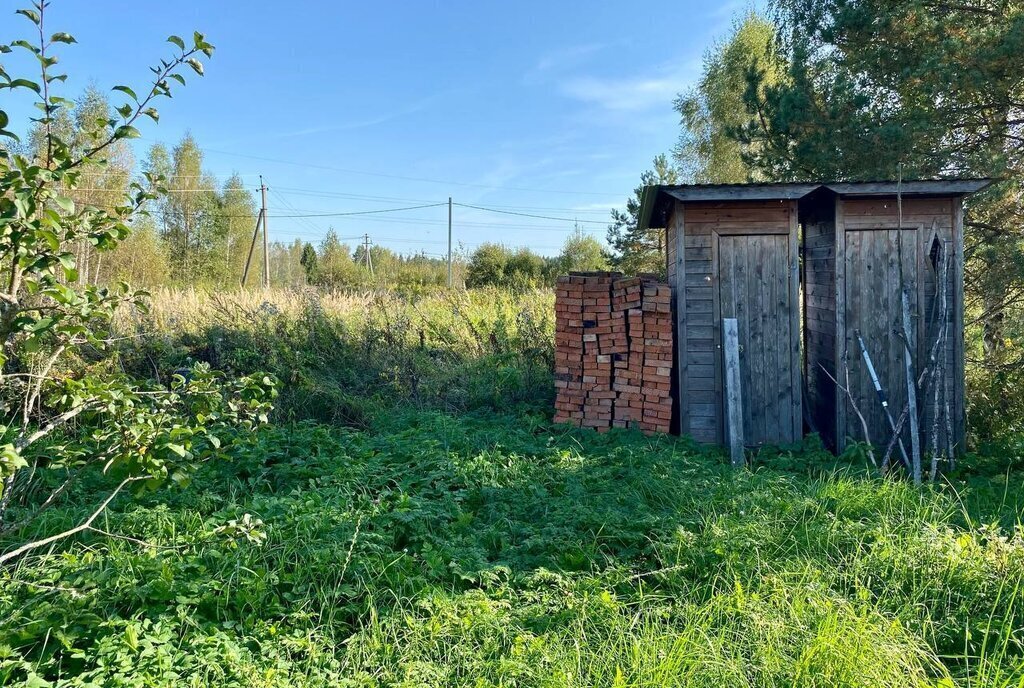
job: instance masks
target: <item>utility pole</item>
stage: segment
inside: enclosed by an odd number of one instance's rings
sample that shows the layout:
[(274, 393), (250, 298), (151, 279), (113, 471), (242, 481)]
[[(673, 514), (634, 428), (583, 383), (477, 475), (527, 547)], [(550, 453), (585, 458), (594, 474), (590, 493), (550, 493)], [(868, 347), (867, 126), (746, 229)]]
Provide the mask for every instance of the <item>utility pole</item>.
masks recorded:
[(256, 222), (250, 247), (245, 264), (241, 281), (241, 286), (245, 288), (251, 264), (252, 259), (262, 223), (264, 222), (264, 208), (260, 209)]
[(253, 255), (256, 251), (256, 241), (259, 237), (259, 231), (261, 224), (263, 228), (263, 289), (270, 287), (270, 257), (266, 235), (266, 187), (263, 183), (263, 174), (259, 178), (259, 188), (262, 198), (262, 203), (259, 210), (259, 215), (256, 216), (256, 225), (253, 229), (253, 242), (249, 246), (249, 254), (246, 258), (246, 266), (242, 273), (242, 286), (245, 287), (249, 277), (249, 268), (252, 267)]
[(373, 276), (373, 272), (372, 259), (370, 252), (370, 242), (368, 234), (364, 234), (364, 263), (369, 271), (371, 276)]
[(452, 287), (452, 198), (448, 197), (448, 240), (447, 263), (447, 285), (449, 289)]
[(265, 290), (270, 287), (270, 269), (267, 208), (266, 194), (267, 188), (263, 182), (262, 177), (260, 175), (261, 189), (261, 200), (262, 202), (261, 213), (263, 220), (263, 247), (264, 251), (263, 260), (263, 286)]

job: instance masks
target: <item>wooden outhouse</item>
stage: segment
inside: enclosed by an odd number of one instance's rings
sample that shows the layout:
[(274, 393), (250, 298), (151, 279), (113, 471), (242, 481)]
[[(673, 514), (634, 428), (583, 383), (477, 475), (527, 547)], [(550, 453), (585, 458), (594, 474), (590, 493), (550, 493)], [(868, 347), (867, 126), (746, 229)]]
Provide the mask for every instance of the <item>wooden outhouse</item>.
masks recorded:
[(667, 271), (674, 298), (678, 431), (706, 443), (723, 443), (725, 431), (722, 318), (737, 318), (738, 324), (745, 443), (749, 445), (793, 443), (803, 435), (799, 282), (798, 199), (814, 190), (815, 185), (775, 185), (699, 185), (647, 187), (640, 218), (645, 226), (666, 228)]
[[(953, 444), (962, 446), (964, 410), (963, 291), (963, 197), (984, 187), (988, 180), (907, 181), (899, 185), (901, 203), (897, 203), (897, 182), (651, 186), (644, 190), (640, 215), (641, 227), (665, 227), (668, 280), (673, 289), (676, 345), (677, 430), (702, 442), (723, 443), (725, 436), (722, 318), (738, 320), (744, 435), (747, 445), (784, 444), (799, 440), (807, 429), (819, 433), (830, 447), (842, 451), (848, 438), (863, 439), (863, 429), (843, 388), (849, 371), (849, 388), (874, 444), (885, 444), (892, 432), (862, 357), (857, 335), (862, 336), (895, 417), (907, 402), (900, 278), (908, 293), (914, 370), (924, 370), (944, 315), (948, 335), (940, 355)], [(946, 303), (935, 290), (940, 278), (938, 255), (947, 257)], [(923, 428), (931, 421), (931, 399), (921, 400)]]
[[(918, 400), (922, 434), (929, 432), (936, 417), (939, 441), (956, 452), (962, 451), (964, 435), (964, 272), (963, 198), (989, 185), (988, 179), (894, 182), (825, 184), (801, 199), (804, 299), (805, 373), (809, 429), (819, 432), (829, 446), (841, 452), (850, 438), (864, 440), (864, 424), (872, 443), (885, 446), (892, 435), (889, 421), (878, 397), (862, 353), (867, 350), (892, 414), (897, 421), (907, 403), (906, 350), (910, 349), (917, 377), (928, 368), (939, 372), (919, 387), (929, 393)], [(906, 291), (910, 320), (910, 343), (904, 336), (900, 278)], [(909, 424), (904, 424), (902, 436), (909, 447)], [(937, 288), (944, 283), (945, 295)]]

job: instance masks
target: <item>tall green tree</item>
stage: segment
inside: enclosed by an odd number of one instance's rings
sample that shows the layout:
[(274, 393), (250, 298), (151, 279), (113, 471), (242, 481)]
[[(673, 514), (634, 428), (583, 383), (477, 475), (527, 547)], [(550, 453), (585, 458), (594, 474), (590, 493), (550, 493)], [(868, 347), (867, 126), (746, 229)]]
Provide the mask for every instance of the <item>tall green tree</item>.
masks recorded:
[(305, 275), (305, 279), (308, 284), (312, 284), (316, 282), (318, 267), (318, 259), (316, 251), (312, 244), (307, 242), (302, 247), (300, 260), (300, 264), (303, 269)]
[(659, 155), (653, 159), (653, 168), (642, 173), (640, 185), (635, 188), (632, 196), (627, 200), (625, 209), (612, 209), (612, 220), (607, 232), (607, 241), (610, 247), (609, 262), (614, 268), (629, 274), (650, 273), (663, 275), (665, 271), (665, 257), (664, 250), (665, 232), (661, 229), (650, 229), (640, 230), (638, 221), (642, 194), (645, 186), (657, 184), (674, 184), (679, 182), (679, 174), (665, 155)]
[[(238, 284), (242, 276), (256, 222), (257, 214), (256, 202), (251, 191), (246, 188), (241, 177), (235, 173), (223, 184), (215, 214), (216, 229), (214, 233), (215, 242), (211, 249), (210, 276), (229, 284)], [(258, 241), (252, 257), (252, 265), (262, 265), (263, 245)]]
[(203, 171), (203, 154), (192, 134), (187, 133), (173, 150), (171, 174), (167, 181), (169, 192), (163, 208), (165, 229), (164, 238), (168, 245), (172, 268), (172, 277), (182, 281), (193, 281), (198, 276), (208, 275), (215, 261), (219, 236), (217, 219), (218, 203), (215, 180)]
[(561, 251), (555, 262), (555, 270), (560, 274), (564, 274), (574, 271), (590, 271), (605, 270), (609, 267), (607, 257), (601, 243), (592, 236), (587, 235), (577, 226), (576, 231), (566, 239)]
[(319, 248), (317, 262), (316, 283), (322, 286), (331, 287), (352, 286), (359, 282), (360, 275), (356, 265), (353, 261), (349, 246), (341, 242), (335, 230), (333, 228), (328, 231)]
[(745, 98), (748, 113), (754, 116), (737, 139), (747, 147), (749, 163), (766, 177), (781, 180), (894, 178), (900, 165), (906, 178), (944, 175), (1001, 177), (1005, 181), (972, 201), (966, 224), (968, 308), (983, 324), (986, 355), (997, 360), (1006, 340), (1004, 325), (1011, 310), (1018, 320), (1024, 303), (1024, 252), (1020, 229), (1024, 224), (1024, 75), (1019, 59), (1024, 53), (1024, 5), (1014, 2), (911, 0), (774, 0), (779, 39), (789, 63), (787, 79), (772, 84), (763, 73), (751, 73)]
[(764, 176), (757, 168), (749, 165), (745, 157), (752, 153), (750, 143), (741, 140), (736, 134), (757, 115), (747, 110), (745, 97), (751, 75), (756, 74), (760, 91), (779, 82), (785, 75), (785, 63), (777, 54), (775, 48), (775, 27), (769, 20), (750, 10), (734, 23), (731, 35), (725, 40), (715, 45), (705, 54), (701, 78), (690, 91), (679, 96), (674, 105), (681, 118), (682, 133), (673, 153), (681, 178), (692, 183), (739, 183), (763, 180)]

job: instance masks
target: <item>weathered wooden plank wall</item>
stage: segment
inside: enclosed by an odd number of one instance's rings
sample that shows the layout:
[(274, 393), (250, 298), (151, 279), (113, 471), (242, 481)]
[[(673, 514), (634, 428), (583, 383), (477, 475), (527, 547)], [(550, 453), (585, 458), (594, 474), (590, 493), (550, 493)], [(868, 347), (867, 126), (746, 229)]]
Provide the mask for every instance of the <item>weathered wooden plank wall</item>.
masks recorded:
[(796, 202), (788, 201), (720, 202), (677, 203), (669, 230), (669, 245), (675, 247), (669, 279), (676, 292), (677, 353), (680, 396), (680, 430), (703, 442), (724, 442), (723, 376), (721, 322), (723, 316), (739, 319), (744, 388), (745, 433), (748, 444), (792, 442), (799, 438), (802, 428), (799, 386), (798, 261), (796, 253)]
[[(848, 355), (851, 374), (851, 392), (867, 419), (874, 444), (886, 444), (891, 434), (862, 364), (854, 332), (861, 331), (891, 404), (893, 415), (898, 417), (907, 399), (900, 320), (898, 207), (895, 198), (849, 199), (839, 198), (837, 250), (842, 254), (836, 268), (840, 287), (837, 291), (836, 358)], [(962, 237), (955, 230), (960, 202), (959, 198), (912, 198), (903, 200), (903, 275), (909, 293), (914, 329), (913, 353), (918, 374), (927, 363), (929, 349), (941, 325), (937, 320), (937, 272), (933, 259), (937, 245), (949, 248), (954, 255), (946, 256), (954, 266), (958, 243), (962, 252)], [(950, 316), (951, 334), (941, 356), (944, 374), (952, 380), (950, 407), (954, 415), (962, 407), (963, 377), (957, 369), (963, 326), (955, 311)], [(844, 397), (839, 407), (836, 430), (838, 450), (842, 450), (848, 437), (863, 439), (854, 411)], [(946, 296), (950, 305), (962, 304), (962, 284), (951, 270)], [(923, 404), (922, 428), (931, 428), (933, 413), (931, 404)], [(954, 421), (954, 442), (962, 442), (962, 420)]]
[(804, 383), (807, 389), (807, 418), (812, 429), (820, 433), (828, 446), (835, 447), (836, 407), (836, 387), (833, 379), (836, 375), (836, 268), (835, 198), (829, 195), (810, 200), (806, 205), (803, 218), (803, 253)]

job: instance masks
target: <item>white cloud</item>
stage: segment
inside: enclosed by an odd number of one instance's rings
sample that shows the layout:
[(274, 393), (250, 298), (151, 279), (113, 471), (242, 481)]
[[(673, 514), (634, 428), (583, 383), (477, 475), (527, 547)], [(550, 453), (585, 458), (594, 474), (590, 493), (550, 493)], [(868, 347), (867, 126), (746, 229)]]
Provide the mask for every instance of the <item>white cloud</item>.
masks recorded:
[(371, 118), (326, 124), (319, 126), (314, 126), (280, 133), (270, 138), (281, 139), (292, 138), (312, 135), (361, 129), (371, 127), (414, 114), (422, 111), (441, 99), (447, 92), (439, 92), (427, 96), (411, 103), (404, 107), (393, 110)]
[(553, 51), (540, 58), (531, 73), (526, 76), (555, 71), (559, 71), (578, 66), (583, 63), (592, 55), (608, 47), (610, 44), (600, 43), (592, 43), (566, 47)]
[(568, 79), (559, 84), (559, 89), (565, 95), (608, 111), (619, 112), (633, 112), (649, 110), (653, 108), (664, 109), (670, 104), (677, 94), (685, 89), (697, 73), (700, 63), (692, 61), (687, 63), (666, 64), (651, 69), (650, 73), (626, 77), (581, 76)]

